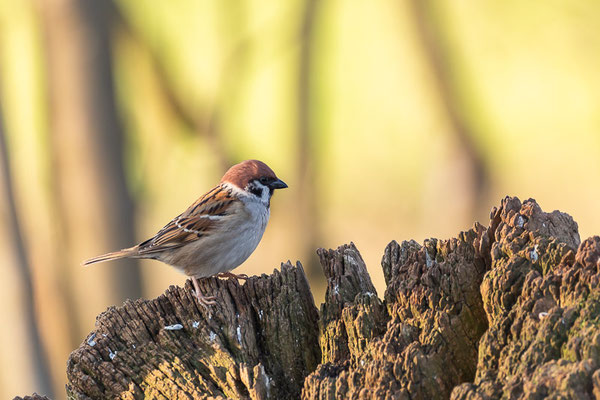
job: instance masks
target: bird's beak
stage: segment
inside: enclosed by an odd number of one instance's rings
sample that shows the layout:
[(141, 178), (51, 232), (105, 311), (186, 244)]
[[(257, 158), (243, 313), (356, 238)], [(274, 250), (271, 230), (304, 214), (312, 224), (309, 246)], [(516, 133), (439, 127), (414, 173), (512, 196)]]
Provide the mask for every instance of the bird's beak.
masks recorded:
[(286, 183), (279, 179), (275, 180), (277, 181), (272, 182), (269, 186), (273, 189), (280, 189), (287, 188), (288, 186)]

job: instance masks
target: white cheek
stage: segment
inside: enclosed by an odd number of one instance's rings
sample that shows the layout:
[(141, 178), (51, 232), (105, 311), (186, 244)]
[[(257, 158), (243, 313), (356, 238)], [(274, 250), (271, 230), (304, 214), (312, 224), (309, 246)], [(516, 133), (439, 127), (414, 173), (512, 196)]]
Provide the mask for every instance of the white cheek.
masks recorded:
[(270, 192), (269, 188), (265, 187), (264, 187), (262, 191), (261, 201), (266, 204), (268, 204), (270, 200)]
[(268, 187), (264, 185), (259, 182), (255, 182), (254, 185), (261, 190), (261, 192), (260, 201), (265, 204), (269, 204), (270, 197), (270, 191)]
[(269, 205), (270, 199), (271, 197), (269, 188), (265, 185), (264, 185), (257, 181), (254, 181), (252, 184), (254, 189), (259, 189), (260, 191), (260, 196), (258, 196), (254, 195), (254, 198), (258, 201), (262, 203), (267, 206)]

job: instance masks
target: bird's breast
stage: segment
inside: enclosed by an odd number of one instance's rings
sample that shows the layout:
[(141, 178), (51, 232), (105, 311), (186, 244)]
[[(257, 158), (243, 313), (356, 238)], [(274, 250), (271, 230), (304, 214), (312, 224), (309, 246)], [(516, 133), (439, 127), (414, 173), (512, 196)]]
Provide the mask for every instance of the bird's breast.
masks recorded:
[(213, 275), (217, 273), (230, 271), (241, 264), (254, 252), (262, 237), (268, 222), (270, 213), (268, 207), (250, 204), (241, 206), (237, 212), (225, 221), (221, 229), (205, 238), (190, 244), (189, 255), (194, 258), (188, 260), (184, 269), (186, 274), (190, 276), (195, 276), (199, 278)]

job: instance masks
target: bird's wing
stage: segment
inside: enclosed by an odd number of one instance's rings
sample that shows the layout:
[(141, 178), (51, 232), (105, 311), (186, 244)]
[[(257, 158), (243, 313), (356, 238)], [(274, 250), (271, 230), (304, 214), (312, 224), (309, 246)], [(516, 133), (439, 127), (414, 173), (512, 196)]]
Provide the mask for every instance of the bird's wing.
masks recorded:
[(235, 203), (240, 201), (234, 198), (229, 190), (219, 185), (204, 195), (193, 204), (183, 213), (171, 221), (164, 227), (153, 237), (138, 245), (139, 254), (149, 254), (175, 248), (180, 247), (189, 243), (210, 235), (229, 217), (236, 211)]

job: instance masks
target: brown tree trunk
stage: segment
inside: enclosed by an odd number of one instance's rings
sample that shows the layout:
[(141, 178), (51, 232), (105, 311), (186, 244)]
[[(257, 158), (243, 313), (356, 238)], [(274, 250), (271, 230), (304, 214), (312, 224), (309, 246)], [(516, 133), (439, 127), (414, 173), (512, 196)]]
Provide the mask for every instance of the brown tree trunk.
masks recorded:
[[(51, 379), (46, 350), (41, 339), (36, 310), (34, 304), (34, 295), (32, 275), (26, 247), (18, 217), (17, 206), (15, 199), (12, 181), (11, 169), (4, 126), (2, 103), (0, 101), (0, 184), (7, 210), (3, 214), (8, 218), (4, 221), (6, 232), (5, 238), (11, 241), (10, 246), (14, 252), (18, 276), (20, 281), (21, 295), (18, 302), (24, 305), (26, 328), (24, 333), (28, 338), (27, 345), (31, 347), (31, 369), (35, 376), (36, 387), (42, 392), (52, 396), (52, 391)], [(9, 329), (8, 323), (5, 328)]]
[[(89, 312), (88, 304), (75, 304), (74, 298), (88, 298), (90, 304), (120, 303), (127, 298), (137, 298), (141, 296), (140, 272), (135, 261), (124, 261), (89, 269), (84, 279), (73, 278), (75, 269), (80, 268), (83, 260), (99, 253), (124, 247), (134, 244), (134, 207), (126, 186), (123, 161), (124, 155), (124, 138), (117, 111), (113, 84), (111, 59), (111, 18), (113, 14), (113, 3), (109, 1), (71, 0), (42, 0), (41, 13), (45, 34), (47, 54), (50, 113), (51, 148), (53, 159), (53, 173), (57, 210), (57, 225), (63, 228), (55, 244), (61, 247), (62, 260), (59, 275), (63, 280), (65, 302), (74, 321), (73, 328), (78, 329), (77, 316)], [(76, 297), (73, 291), (80, 292)]]

